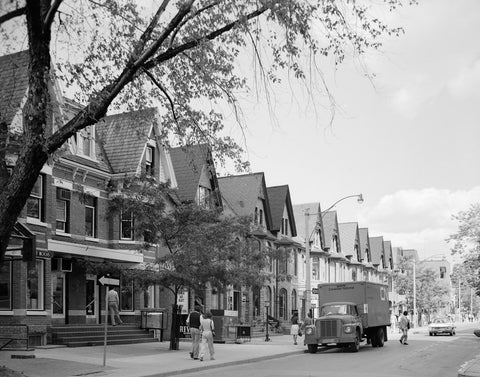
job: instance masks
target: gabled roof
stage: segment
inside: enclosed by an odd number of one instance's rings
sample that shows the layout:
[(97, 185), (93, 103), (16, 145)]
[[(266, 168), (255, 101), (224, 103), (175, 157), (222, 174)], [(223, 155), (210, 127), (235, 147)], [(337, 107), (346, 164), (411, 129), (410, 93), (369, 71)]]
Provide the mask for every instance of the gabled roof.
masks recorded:
[[(337, 211), (329, 211), (323, 214), (323, 227), (325, 234), (325, 247), (331, 251), (332, 243), (332, 238), (334, 235), (338, 235), (338, 230)], [(342, 251), (341, 246), (340, 238), (338, 237), (338, 250), (339, 254)]]
[[(218, 192), (218, 182), (211, 152), (207, 144), (199, 144), (182, 147), (178, 147), (170, 149), (170, 155), (177, 182), (178, 188), (177, 192), (182, 202), (193, 201), (195, 200), (198, 188), (200, 184), (201, 176), (203, 171), (207, 175), (211, 186), (212, 192)], [(221, 203), (220, 195), (216, 200)]]
[(253, 173), (251, 174), (222, 177), (218, 178), (218, 182), (223, 202), (237, 215), (242, 216), (252, 216), (254, 213), (258, 198), (262, 198), (265, 203), (265, 217), (267, 229), (271, 229), (271, 218), (269, 200), (265, 182), (264, 173)]
[(372, 261), (373, 265), (379, 266), (380, 268), (384, 268), (384, 267), (381, 262), (381, 258), (385, 255), (384, 252), (383, 236), (378, 236), (376, 237), (370, 237), (370, 241), (371, 251)]
[(272, 226), (271, 231), (277, 232), (281, 230), (281, 225), (283, 217), (284, 209), (286, 207), (289, 218), (289, 224), (292, 238), (297, 235), (295, 217), (293, 211), (289, 189), (289, 185), (283, 185), (281, 186), (268, 187), (267, 190), (272, 220)]
[(7, 126), (11, 124), (16, 113), (21, 108), (23, 99), (26, 97), (28, 86), (28, 71), (29, 57), (28, 50), (0, 57), (0, 123), (6, 122)]
[(114, 173), (134, 173), (138, 172), (145, 147), (149, 137), (152, 128), (158, 128), (158, 111), (155, 107), (147, 109), (107, 116), (100, 120), (96, 125), (97, 133)]
[(372, 262), (367, 259), (367, 253), (366, 255), (367, 248), (370, 252), (370, 256), (371, 254), (371, 249), (369, 235), (368, 228), (359, 228), (360, 249), (361, 255), (362, 260), (361, 261), (366, 263), (368, 262)]
[(392, 250), (391, 241), (384, 241), (384, 245), (385, 261), (386, 267), (393, 269), (393, 257)]
[(342, 248), (342, 252), (343, 252), (345, 256), (355, 256), (355, 261), (357, 258), (355, 250), (355, 245), (359, 245), (358, 223), (354, 222), (347, 223), (338, 223), (339, 231), (339, 236)]
[[(99, 136), (98, 127), (95, 127), (95, 152), (96, 160), (95, 160), (71, 153), (65, 152), (67, 153), (62, 154), (62, 158), (93, 168), (98, 169), (105, 172), (112, 173), (113, 170), (109, 162), (103, 147), (102, 143), (99, 142)], [(82, 110), (83, 106), (75, 102), (74, 100), (63, 97), (63, 113), (65, 117), (65, 121), (68, 121), (74, 117), (78, 112)]]
[(313, 241), (313, 232), (316, 227), (320, 227), (322, 235), (322, 250), (324, 247), (324, 235), (320, 204), (319, 202), (309, 203), (297, 204), (293, 205), (293, 210), (294, 216), (296, 220), (296, 225), (298, 238), (304, 242), (306, 237), (305, 232), (305, 211), (308, 207), (309, 210), (308, 223), (308, 229), (309, 233), (310, 241)]

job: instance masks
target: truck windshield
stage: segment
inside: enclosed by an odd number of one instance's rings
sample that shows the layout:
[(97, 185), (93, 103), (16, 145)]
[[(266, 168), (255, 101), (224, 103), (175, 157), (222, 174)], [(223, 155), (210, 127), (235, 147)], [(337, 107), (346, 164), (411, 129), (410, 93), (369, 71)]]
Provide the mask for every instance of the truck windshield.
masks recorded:
[(349, 309), (349, 305), (345, 304), (336, 304), (334, 305), (327, 305), (322, 307), (321, 310), (320, 315), (323, 316), (335, 315), (340, 314), (344, 315), (347, 314), (351, 314), (351, 309)]

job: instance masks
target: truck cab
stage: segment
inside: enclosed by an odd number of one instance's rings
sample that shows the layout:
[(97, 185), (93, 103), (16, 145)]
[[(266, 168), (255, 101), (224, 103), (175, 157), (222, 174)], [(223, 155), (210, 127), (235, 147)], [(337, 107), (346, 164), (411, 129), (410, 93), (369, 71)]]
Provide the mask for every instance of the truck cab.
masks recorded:
[(352, 352), (358, 352), (363, 330), (362, 320), (356, 305), (352, 302), (331, 302), (320, 307), (320, 317), (316, 320), (314, 325), (308, 326), (305, 330), (305, 343), (308, 347), (309, 353), (316, 353), (318, 345), (324, 346), (349, 347)]

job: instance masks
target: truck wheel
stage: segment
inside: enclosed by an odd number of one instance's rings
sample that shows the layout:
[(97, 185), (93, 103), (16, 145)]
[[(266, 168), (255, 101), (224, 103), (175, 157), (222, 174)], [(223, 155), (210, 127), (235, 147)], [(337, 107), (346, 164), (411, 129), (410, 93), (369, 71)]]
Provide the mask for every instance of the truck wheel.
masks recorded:
[(379, 347), (383, 347), (384, 345), (384, 331), (383, 327), (379, 327), (376, 332), (377, 346)]
[(378, 345), (377, 337), (377, 333), (372, 331), (371, 333), (370, 331), (371, 343), (372, 347), (377, 347)]
[(316, 353), (318, 348), (318, 344), (308, 344), (308, 349), (309, 353), (314, 354)]
[(360, 346), (360, 333), (357, 329), (355, 339), (353, 343), (351, 343), (350, 348), (349, 346), (350, 351), (355, 353), (358, 352), (359, 352)]

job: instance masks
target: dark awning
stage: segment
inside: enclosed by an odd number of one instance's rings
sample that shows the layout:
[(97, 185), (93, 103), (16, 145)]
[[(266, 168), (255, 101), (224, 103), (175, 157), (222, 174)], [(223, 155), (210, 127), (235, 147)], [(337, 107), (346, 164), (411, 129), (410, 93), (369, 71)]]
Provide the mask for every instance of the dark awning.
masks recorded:
[(21, 223), (17, 222), (15, 225), (10, 238), (5, 255), (7, 257), (21, 257), (25, 260), (34, 260), (36, 251), (36, 237), (34, 233), (25, 225)]

